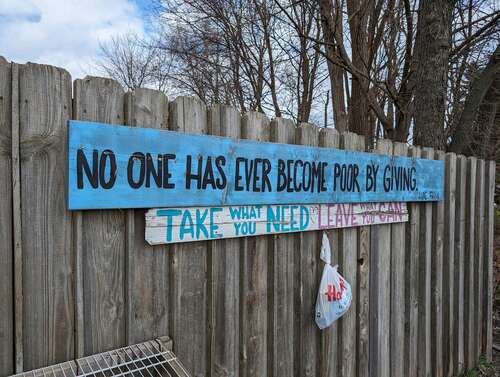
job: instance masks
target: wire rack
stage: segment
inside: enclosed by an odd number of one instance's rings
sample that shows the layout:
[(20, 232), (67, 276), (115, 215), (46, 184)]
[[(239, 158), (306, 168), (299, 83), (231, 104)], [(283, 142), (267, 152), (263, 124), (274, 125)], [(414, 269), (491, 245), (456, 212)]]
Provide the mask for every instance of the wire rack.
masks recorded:
[(85, 357), (79, 359), (58, 364), (18, 374), (14, 376), (33, 377), (112, 377), (128, 376), (147, 377), (157, 377), (161, 376), (168, 377), (190, 377), (190, 375), (174, 353), (167, 349), (160, 340), (154, 340), (141, 343), (98, 354)]

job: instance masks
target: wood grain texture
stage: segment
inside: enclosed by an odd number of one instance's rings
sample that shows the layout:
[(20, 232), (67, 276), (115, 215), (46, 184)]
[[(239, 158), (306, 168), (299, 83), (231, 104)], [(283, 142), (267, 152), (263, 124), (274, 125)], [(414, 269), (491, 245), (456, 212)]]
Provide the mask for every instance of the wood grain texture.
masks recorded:
[[(340, 235), (339, 266), (339, 271), (352, 287), (352, 301), (351, 306), (347, 312), (339, 321), (339, 358), (340, 368), (342, 375), (347, 377), (356, 376), (357, 372), (356, 368), (357, 364), (358, 336), (357, 330), (358, 326), (358, 293), (360, 290), (358, 283), (358, 229), (354, 228), (341, 230)], [(361, 136), (351, 133), (342, 133), (340, 142), (344, 150), (361, 151), (365, 151), (365, 139)], [(367, 297), (363, 293), (362, 311), (362, 315), (366, 321), (367, 308), (365, 307)], [(363, 365), (366, 365), (366, 361), (363, 354)], [(362, 283), (366, 282), (366, 276), (362, 278)]]
[(466, 223), (466, 210), (467, 206), (466, 197), (466, 191), (467, 183), (466, 179), (467, 169), (467, 161), (464, 155), (458, 155), (457, 160), (456, 191), (455, 216), (455, 227), (454, 248), (455, 252), (454, 271), (454, 280), (456, 288), (454, 291), (454, 299), (453, 330), (456, 339), (453, 349), (453, 354), (457, 356), (453, 366), (453, 375), (460, 374), (463, 370), (465, 365), (464, 344), (464, 330), (465, 326), (464, 319), (464, 300), (465, 296), (464, 287), (465, 269)]
[(0, 175), (4, 177), (0, 181), (0, 237), (1, 241), (0, 246), (0, 296), (2, 304), (0, 308), (0, 350), (0, 376), (14, 374), (14, 278), (13, 274), (14, 268), (12, 197), (12, 160), (11, 156), (12, 150), (12, 99), (11, 95), (12, 79), (11, 64), (0, 56)]
[[(419, 315), (418, 324), (419, 328), (418, 333), (418, 376), (423, 377), (431, 376), (431, 313), (432, 289), (431, 285), (432, 251), (433, 219), (433, 203), (426, 203), (421, 206), (420, 217), (420, 238), (419, 283)], [(422, 158), (434, 159), (434, 150), (431, 148), (423, 148), (422, 153)]]
[(71, 245), (71, 215), (66, 209), (66, 125), (71, 116), (71, 78), (68, 72), (62, 69), (45, 65), (27, 64), (19, 67), (19, 98), (20, 152), (23, 273), (23, 339), (24, 369), (28, 370), (67, 360), (72, 358), (74, 349), (74, 305), (73, 282), (73, 257)]
[[(391, 376), (403, 376), (405, 365), (405, 342), (400, 342), (405, 336), (405, 282), (406, 278), (405, 273), (405, 258), (411, 258), (405, 253), (406, 247), (406, 225), (404, 223), (391, 225), (391, 281), (390, 285), (391, 289), (390, 310), (390, 370)], [(394, 155), (408, 156), (408, 148), (406, 144), (400, 143), (394, 143), (393, 148)]]
[(474, 294), (474, 276), (476, 257), (474, 253), (475, 248), (475, 226), (476, 196), (477, 160), (474, 156), (467, 159), (466, 202), (466, 206), (465, 243), (464, 266), (464, 346), (465, 368), (469, 369), (475, 366), (475, 353), (474, 344), (475, 338), (474, 307), (475, 303)]
[[(421, 205), (417, 203), (412, 203), (409, 208), (410, 216), (410, 223), (406, 225), (406, 242), (405, 253), (408, 256), (405, 261), (405, 291), (405, 316), (406, 320), (405, 325), (405, 375), (412, 377), (417, 376), (418, 362), (418, 352), (419, 306), (419, 272), (420, 250), (420, 215)], [(415, 158), (419, 158), (422, 150), (418, 147), (412, 147), (409, 151), (409, 156)]]
[(20, 152), (20, 113), (19, 109), (20, 105), (19, 96), (19, 65), (12, 62), (12, 80), (11, 103), (12, 108), (11, 117), (12, 128), (11, 132), (12, 184), (12, 215), (14, 259), (14, 327), (15, 372), (18, 373), (24, 370), (24, 357), (23, 348), (24, 344), (23, 331), (24, 327), (23, 294), (23, 264), (22, 239), (21, 185), (20, 166), (21, 165)]
[[(208, 344), (207, 335), (207, 284), (208, 268), (207, 264), (208, 242), (197, 242), (176, 245), (172, 247), (171, 252), (170, 278), (171, 306), (170, 333), (174, 343), (174, 352), (183, 362), (192, 375), (196, 377), (206, 376), (207, 370)], [(198, 134), (204, 134), (208, 133), (207, 112), (205, 105), (200, 101), (191, 97), (179, 97), (169, 104), (169, 130)]]
[[(370, 274), (370, 346), (370, 353), (369, 357), (370, 369), (370, 376), (381, 377), (390, 375), (390, 321), (391, 275), (390, 271), (391, 257), (391, 225), (377, 225), (371, 227)], [(389, 155), (393, 153), (393, 144), (388, 140), (378, 140), (375, 152)]]
[(485, 161), (478, 158), (477, 162), (476, 173), (475, 216), (474, 253), (475, 258), (474, 283), (474, 300), (475, 298), (474, 309), (475, 337), (474, 341), (475, 359), (478, 360), (482, 353), (483, 309), (483, 302), (484, 296), (483, 292), (484, 278), (483, 274), (484, 260), (484, 202), (485, 166)]
[(487, 161), (485, 167), (485, 194), (484, 233), (484, 285), (483, 304), (484, 308), (483, 313), (483, 339), (482, 348), (488, 361), (491, 362), (492, 358), (493, 332), (492, 314), (493, 292), (493, 281), (494, 239), (494, 226), (495, 212), (494, 203), (496, 165), (494, 161)]
[[(208, 291), (209, 301), (210, 376), (231, 377), (239, 376), (239, 307), (240, 239), (228, 239), (226, 240), (214, 240), (209, 245), (208, 263), (209, 269), (209, 287)], [(239, 112), (234, 108), (222, 105), (217, 105), (209, 110), (208, 117), (210, 135), (230, 137), (237, 139), (241, 137), (241, 117)]]
[[(294, 329), (294, 253), (297, 234), (280, 234), (272, 237), (273, 243), (270, 251), (268, 268), (270, 288), (269, 329), (269, 346), (268, 359), (270, 371), (269, 375), (276, 377), (288, 377), (293, 375), (295, 369), (294, 350), (294, 342), (289, 339), (293, 339)], [(278, 143), (293, 144), (295, 140), (295, 126), (292, 121), (281, 118), (277, 118), (271, 122), (271, 140)]]
[[(295, 353), (298, 364), (296, 368), (299, 376), (308, 377), (317, 376), (319, 371), (320, 332), (314, 320), (315, 307), (320, 278), (319, 260), (320, 240), (321, 232), (305, 232), (299, 234), (295, 251), (295, 260), (300, 262), (295, 264), (295, 268), (296, 282), (298, 286), (294, 289), (296, 296), (296, 315), (299, 317), (295, 324), (299, 327), (296, 331)], [(319, 142), (319, 134), (318, 129), (314, 124), (302, 123), (296, 129), (296, 143), (302, 145), (317, 146)]]
[[(322, 377), (334, 377), (338, 375), (338, 364), (339, 360), (338, 343), (339, 341), (338, 326), (339, 321), (335, 321), (331, 326), (321, 331), (320, 375)], [(321, 147), (340, 148), (340, 135), (335, 129), (327, 128), (322, 128), (319, 134), (319, 144)], [(332, 253), (332, 265), (338, 264), (338, 256), (340, 231), (336, 230), (325, 230), (330, 242)], [(319, 262), (321, 274), (324, 267), (323, 262)], [(363, 359), (358, 359), (358, 365), (361, 365)], [(361, 341), (361, 337), (358, 341), (359, 346)], [(368, 266), (368, 260), (365, 265)]]
[[(125, 258), (126, 284), (125, 288), (126, 306), (126, 344), (134, 344), (162, 336), (168, 335), (169, 283), (169, 261), (168, 246), (150, 246), (144, 241), (145, 218), (145, 210), (139, 209), (126, 211), (126, 254)], [(167, 129), (168, 113), (168, 99), (162, 92), (148, 89), (137, 89), (125, 95), (125, 122), (128, 126)]]
[[(432, 335), (431, 348), (431, 370), (436, 377), (443, 377), (443, 309), (442, 305), (443, 297), (443, 258), (444, 236), (444, 214), (445, 206), (444, 201), (445, 200), (433, 203), (432, 208), (433, 223), (432, 230), (431, 263), (431, 331)], [(435, 151), (435, 159), (444, 161), (446, 155), (441, 151)]]
[[(244, 377), (267, 376), (268, 367), (267, 352), (268, 348), (267, 344), (269, 327), (268, 326), (268, 261), (269, 251), (272, 240), (270, 236), (261, 236), (242, 239), (240, 259), (240, 376)], [(269, 121), (265, 115), (257, 112), (249, 112), (242, 117), (242, 138), (260, 141), (270, 141), (270, 128)]]
[(444, 230), (443, 253), (443, 288), (442, 292), (443, 324), (443, 374), (446, 376), (453, 376), (454, 372), (454, 367), (457, 357), (454, 350), (454, 346), (457, 340), (454, 328), (456, 302), (455, 299), (455, 291), (458, 287), (454, 277), (456, 257), (455, 250), (455, 239), (456, 203), (457, 191), (456, 187), (457, 177), (457, 156), (453, 153), (448, 153), (445, 157), (445, 190), (444, 213)]
[[(86, 211), (82, 214), (77, 212), (74, 214), (75, 248), (75, 261), (77, 277), (77, 350), (78, 356), (88, 355), (123, 346), (126, 340), (125, 285), (125, 257), (126, 223), (125, 212), (118, 210), (108, 210), (104, 211)], [(74, 81), (73, 119), (116, 124), (124, 124), (124, 90), (116, 81), (95, 77), (88, 77)]]

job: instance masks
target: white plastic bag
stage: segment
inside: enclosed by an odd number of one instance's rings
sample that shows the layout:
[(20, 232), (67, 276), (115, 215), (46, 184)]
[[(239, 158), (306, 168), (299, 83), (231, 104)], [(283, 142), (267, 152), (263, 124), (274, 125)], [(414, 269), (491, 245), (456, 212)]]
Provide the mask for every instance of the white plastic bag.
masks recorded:
[[(330, 254), (327, 262), (324, 258), (330, 251), (328, 238), (325, 233), (323, 236), (323, 244), (321, 250), (321, 259), (325, 261), (325, 264), (318, 293), (316, 307), (316, 322), (319, 328), (323, 329), (329, 326), (336, 320), (346, 313), (350, 306), (352, 299), (352, 293), (350, 285), (337, 271), (337, 266), (332, 267), (330, 264)], [(328, 247), (324, 244), (328, 242)]]

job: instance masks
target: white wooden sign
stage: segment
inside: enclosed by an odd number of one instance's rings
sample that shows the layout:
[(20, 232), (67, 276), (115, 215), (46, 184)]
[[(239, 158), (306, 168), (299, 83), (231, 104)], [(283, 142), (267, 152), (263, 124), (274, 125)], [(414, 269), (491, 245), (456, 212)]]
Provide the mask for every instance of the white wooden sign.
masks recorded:
[(349, 203), (300, 205), (296, 204), (282, 205), (261, 205), (177, 208), (151, 209), (146, 214), (146, 241), (151, 245), (219, 239), (282, 233), (286, 233), (361, 226), (402, 222), (408, 222), (408, 213), (406, 203), (402, 202), (392, 202), (388, 203)]

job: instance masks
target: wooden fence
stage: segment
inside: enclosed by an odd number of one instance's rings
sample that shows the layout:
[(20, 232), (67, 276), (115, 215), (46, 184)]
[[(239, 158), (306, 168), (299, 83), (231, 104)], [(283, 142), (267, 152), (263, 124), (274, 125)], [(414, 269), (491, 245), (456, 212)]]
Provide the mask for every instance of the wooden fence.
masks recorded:
[(376, 152), (446, 160), (445, 201), (409, 204), (409, 223), (368, 226), (328, 231), (335, 264), (353, 287), (353, 304), (347, 314), (327, 330), (319, 331), (314, 322), (314, 308), (322, 266), (319, 257), (321, 231), (150, 247), (144, 242), (144, 210), (67, 211), (66, 197), (67, 159), (67, 120), (74, 119), (159, 128), (248, 139), (365, 151), (365, 139), (352, 133), (338, 134), (334, 129), (320, 129), (308, 123), (297, 126), (287, 119), (268, 120), (262, 113), (243, 114), (224, 105), (207, 108), (196, 99), (181, 97), (170, 102), (162, 93), (144, 88), (126, 93), (120, 85), (109, 79), (90, 77), (73, 81), (65, 70), (38, 64), (17, 65), (0, 58), (0, 331), (0, 375), (7, 375), (165, 335), (173, 337), (175, 351), (195, 376), (323, 376), (450, 376), (475, 364), (481, 354), (491, 358), (492, 334), (492, 279), (494, 163), (383, 140), (377, 142)]

